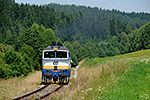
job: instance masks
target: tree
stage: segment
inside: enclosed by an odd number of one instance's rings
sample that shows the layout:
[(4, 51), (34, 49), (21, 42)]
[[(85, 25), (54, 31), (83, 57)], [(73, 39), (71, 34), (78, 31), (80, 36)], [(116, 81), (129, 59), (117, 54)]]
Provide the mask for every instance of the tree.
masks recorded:
[(119, 37), (119, 38), (121, 45), (121, 49), (120, 51), (123, 55), (123, 53), (127, 53), (129, 50), (129, 42), (127, 34), (124, 32), (122, 32)]
[(140, 31), (142, 36), (141, 41), (141, 47), (142, 49), (146, 49), (150, 48), (150, 22), (146, 24), (146, 25), (139, 29), (139, 31)]
[(51, 29), (47, 29), (45, 32), (45, 34), (49, 39), (52, 43), (55, 42), (56, 42), (56, 37), (55, 39), (54, 31)]
[(135, 51), (140, 50), (141, 47), (140, 46), (141, 35), (140, 34), (136, 28), (135, 30), (133, 30), (131, 34), (128, 35), (129, 41), (129, 52), (131, 52)]
[(117, 19), (113, 18), (111, 19), (110, 20), (109, 24), (110, 32), (112, 35), (116, 35), (117, 33), (116, 28), (115, 30), (116, 20)]
[(65, 42), (63, 45), (67, 47), (69, 50), (71, 54), (71, 58), (73, 62), (72, 61), (72, 66), (74, 66), (78, 65), (78, 61), (77, 57), (75, 53), (76, 52), (73, 48), (71, 44), (69, 42)]
[(39, 59), (38, 61), (39, 57), (38, 59), (39, 55), (38, 57), (37, 54), (33, 48), (32, 47), (25, 44), (19, 49), (19, 52), (23, 53), (23, 55), (24, 53), (26, 58), (28, 57), (26, 56), (27, 54), (30, 59), (31, 63), (28, 63), (32, 66), (34, 66), (32, 67), (36, 70), (40, 70), (41, 69), (40, 66)]
[[(39, 61), (41, 65), (41, 63), (42, 53), (43, 49), (52, 44), (52, 42), (56, 40), (52, 30), (51, 29), (47, 29), (47, 30), (42, 26), (37, 25), (39, 24), (36, 24), (32, 25), (32, 27), (28, 29), (19, 36), (17, 40), (18, 40), (16, 44), (15, 43), (16, 50), (19, 50), (19, 48), (22, 53), (22, 51), (28, 54), (33, 60), (33, 61), (38, 62), (34, 64), (34, 69), (38, 70), (39, 69), (40, 69), (39, 63), (38, 63)], [(34, 50), (36, 52), (36, 57), (34, 57), (35, 55), (32, 55), (32, 58), (31, 55), (28, 53), (27, 52), (33, 53), (33, 50)], [(31, 51), (28, 51), (27, 49), (31, 50)], [(32, 49), (33, 47), (33, 49), (32, 51)], [(24, 48), (25, 50), (23, 50)]]
[[(24, 76), (29, 75), (27, 74), (33, 71), (33, 68), (31, 64), (31, 61), (27, 55), (25, 54), (22, 55), (22, 54), (15, 51), (9, 50), (11, 51), (7, 51), (5, 54), (4, 59), (7, 65), (8, 63), (10, 67), (9, 68), (10, 71), (11, 69), (10, 73), (11, 71), (11, 75), (8, 77), (13, 76), (17, 76), (18, 77), (22, 75), (23, 73)], [(7, 68), (4, 70), (9, 70)], [(7, 76), (6, 74), (5, 78)]]
[(74, 41), (72, 45), (73, 49), (79, 50), (78, 49), (80, 48), (80, 43), (78, 41)]
[(88, 41), (84, 46), (84, 47), (88, 52), (88, 56), (89, 58), (93, 58), (97, 55), (95, 49), (96, 51), (95, 45), (96, 44), (94, 44), (90, 41)]
[(1, 0), (0, 3), (0, 15), (4, 9), (4, 0)]

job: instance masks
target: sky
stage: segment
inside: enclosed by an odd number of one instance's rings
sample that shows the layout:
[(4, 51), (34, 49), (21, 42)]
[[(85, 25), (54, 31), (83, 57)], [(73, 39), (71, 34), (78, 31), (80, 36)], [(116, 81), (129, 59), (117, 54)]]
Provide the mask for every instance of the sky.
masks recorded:
[(40, 5), (52, 3), (57, 3), (61, 4), (65, 5), (63, 4), (67, 4), (71, 5), (74, 4), (78, 6), (78, 5), (82, 5), (83, 7), (83, 5), (92, 7), (96, 7), (104, 9), (109, 10), (115, 9), (123, 12), (141, 12), (150, 13), (150, 0), (15, 0), (15, 2), (20, 4), (23, 3), (28, 3), (32, 5), (33, 4)]

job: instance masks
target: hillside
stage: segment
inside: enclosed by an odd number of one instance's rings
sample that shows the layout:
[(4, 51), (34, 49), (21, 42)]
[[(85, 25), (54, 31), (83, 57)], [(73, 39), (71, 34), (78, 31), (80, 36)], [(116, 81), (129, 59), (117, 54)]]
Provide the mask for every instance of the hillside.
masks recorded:
[(138, 28), (145, 24), (146, 23), (150, 21), (150, 14), (148, 13), (141, 12), (139, 13), (131, 12), (133, 13), (128, 13), (122, 12), (118, 10), (112, 9), (113, 10), (108, 10), (96, 7), (92, 7), (88, 6), (89, 7), (83, 6), (78, 6), (73, 4), (71, 5), (62, 5), (54, 3), (50, 3), (50, 4), (45, 5), (51, 8), (55, 8), (54, 9), (59, 11), (62, 12), (67, 12), (69, 14), (75, 13), (73, 14), (83, 13), (81, 14), (85, 17), (95, 17), (99, 16), (103, 18), (107, 18), (110, 19), (114, 17), (115, 18), (119, 20), (125, 24), (131, 23), (132, 24)]
[(96, 100), (100, 99), (105, 100), (110, 100), (110, 99), (114, 100), (118, 99), (123, 100), (129, 99), (127, 100), (138, 100), (145, 99), (143, 100), (149, 99), (150, 95), (150, 50), (144, 50), (140, 51), (117, 56), (104, 58), (97, 58), (91, 59), (87, 58), (82, 61), (78, 70), (77, 78), (74, 80), (73, 78), (67, 87), (65, 87), (51, 97), (62, 100), (68, 99), (79, 100)]
[(40, 5), (18, 4), (13, 0), (1, 0), (0, 17), (1, 28), (0, 29), (0, 72), (1, 78), (7, 78), (14, 77), (27, 76), (31, 72), (35, 70), (41, 70), (41, 62), (42, 50), (53, 42), (60, 42), (70, 50), (71, 54), (71, 58), (73, 62), (71, 66), (76, 66), (82, 60), (87, 57), (92, 58), (102, 58), (119, 55), (146, 49), (150, 49), (150, 14), (146, 13), (127, 13), (114, 10), (111, 11), (107, 10), (82, 6), (70, 5), (62, 5), (56, 4)]
[[(58, 38), (64, 42), (64, 44), (71, 52), (73, 61), (76, 62), (78, 62), (87, 57), (92, 58), (99, 57), (103, 58), (105, 57), (118, 55), (136, 51), (150, 48), (150, 39), (149, 41), (150, 35), (150, 22), (145, 25), (142, 26), (138, 29), (137, 29), (129, 24), (127, 25), (125, 25), (118, 20), (113, 19), (113, 18), (109, 21), (106, 19), (102, 19), (98, 17), (96, 18), (98, 19), (88, 20), (87, 22), (87, 19), (80, 20), (79, 22), (75, 22), (71, 24), (61, 27), (56, 30), (54, 30), (56, 37), (57, 38)], [(72, 64), (74, 65), (78, 64), (76, 63)], [(104, 23), (107, 22), (109, 23)]]
[[(104, 58), (87, 58), (83, 60), (79, 63), (79, 69), (78, 67), (76, 78), (71, 78), (69, 84), (63, 87), (58, 91), (52, 94), (51, 94), (50, 98), (54, 99), (65, 100), (82, 100), (80, 99), (89, 100), (93, 99), (95, 100), (99, 99), (108, 100), (112, 99), (114, 100), (118, 99), (125, 100), (123, 99), (134, 100), (149, 99), (150, 95), (150, 63), (150, 49), (146, 50), (144, 50), (117, 56)], [(0, 99), (11, 99), (19, 95), (21, 95), (30, 91), (35, 90), (35, 88), (39, 87), (41, 80), (41, 70), (36, 72), (28, 75), (27, 77), (13, 78), (6, 80), (2, 79), (0, 80), (0, 84), (1, 92)], [(73, 69), (71, 72), (73, 73)]]

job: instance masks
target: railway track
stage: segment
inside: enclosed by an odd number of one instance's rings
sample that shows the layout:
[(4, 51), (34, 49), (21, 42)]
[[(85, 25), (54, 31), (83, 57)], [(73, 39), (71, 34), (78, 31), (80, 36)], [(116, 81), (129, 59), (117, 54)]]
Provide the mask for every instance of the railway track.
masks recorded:
[(33, 91), (19, 97), (12, 99), (13, 100), (26, 100), (30, 99), (34, 100), (32, 99), (36, 100), (43, 99), (47, 97), (52, 93), (60, 89), (63, 85), (53, 84), (49, 85), (45, 85), (45, 86), (35, 90), (36, 91)]

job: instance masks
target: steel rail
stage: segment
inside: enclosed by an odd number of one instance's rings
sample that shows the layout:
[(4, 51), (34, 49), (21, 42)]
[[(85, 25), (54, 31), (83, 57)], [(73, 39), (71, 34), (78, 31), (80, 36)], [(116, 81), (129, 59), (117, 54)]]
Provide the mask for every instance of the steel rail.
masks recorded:
[(60, 89), (63, 85), (64, 84), (61, 85), (52, 91), (42, 96), (35, 99), (36, 100), (43, 99), (47, 97), (52, 93)]
[(21, 96), (14, 99), (11, 100), (17, 100), (25, 98), (30, 96), (40, 91), (41, 91), (49, 86), (49, 84), (45, 85), (45, 86), (35, 90), (26, 94)]

